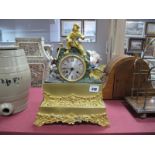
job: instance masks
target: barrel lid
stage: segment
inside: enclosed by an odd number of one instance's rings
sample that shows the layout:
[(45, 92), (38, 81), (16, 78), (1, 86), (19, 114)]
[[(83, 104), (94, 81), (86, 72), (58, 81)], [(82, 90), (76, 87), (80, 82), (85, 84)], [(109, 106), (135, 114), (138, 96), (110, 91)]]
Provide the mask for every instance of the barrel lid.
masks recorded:
[(0, 46), (0, 50), (15, 50), (19, 48), (18, 46)]

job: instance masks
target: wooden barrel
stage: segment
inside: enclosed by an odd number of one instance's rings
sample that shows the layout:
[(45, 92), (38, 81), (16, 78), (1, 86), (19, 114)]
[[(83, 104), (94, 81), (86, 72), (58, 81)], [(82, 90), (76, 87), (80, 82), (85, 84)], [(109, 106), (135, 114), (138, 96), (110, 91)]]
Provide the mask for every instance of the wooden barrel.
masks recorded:
[(27, 61), (24, 50), (22, 49), (17, 49), (17, 47), (0, 47), (0, 115), (8, 115), (16, 113), (21, 111), (25, 109), (27, 104), (29, 88), (30, 88), (31, 78), (29, 66), (27, 62)]

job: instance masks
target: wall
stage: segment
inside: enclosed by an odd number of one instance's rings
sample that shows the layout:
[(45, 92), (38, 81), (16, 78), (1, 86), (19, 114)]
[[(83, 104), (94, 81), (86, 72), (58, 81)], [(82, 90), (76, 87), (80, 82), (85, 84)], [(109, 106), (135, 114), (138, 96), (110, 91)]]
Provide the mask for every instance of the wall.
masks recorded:
[[(15, 36), (18, 37), (24, 37), (22, 36), (29, 37), (38, 37), (42, 36), (45, 38), (45, 42), (48, 43), (53, 44), (54, 46), (54, 50), (53, 55), (56, 56), (56, 49), (58, 46), (58, 42), (51, 42), (51, 41), (53, 37), (51, 33), (52, 32), (56, 31), (55, 27), (51, 27), (52, 25), (54, 26), (54, 23), (59, 24), (53, 19), (0, 19), (0, 29), (3, 32), (1, 37), (4, 42), (0, 44), (10, 44), (10, 40), (13, 41), (14, 41)], [(100, 53), (102, 59), (102, 63), (106, 63), (106, 43), (108, 39), (109, 30), (110, 26), (110, 20), (108, 19), (97, 19), (97, 35), (96, 42), (94, 43), (83, 43), (86, 49), (90, 50), (94, 50)]]
[(44, 41), (49, 41), (50, 39), (50, 20), (41, 19), (37, 20), (39, 19), (1, 19), (0, 22), (0, 29), (2, 32), (2, 40), (5, 42), (13, 42), (15, 41), (15, 37), (24, 37), (22, 36), (29, 37), (38, 37), (42, 36), (47, 39)]

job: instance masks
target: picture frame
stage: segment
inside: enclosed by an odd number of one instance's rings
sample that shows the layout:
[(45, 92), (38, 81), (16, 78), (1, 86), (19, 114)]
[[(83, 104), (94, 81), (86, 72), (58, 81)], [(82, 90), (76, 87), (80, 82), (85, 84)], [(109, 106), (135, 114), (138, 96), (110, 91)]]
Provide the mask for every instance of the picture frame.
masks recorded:
[(129, 38), (129, 42), (128, 51), (142, 51), (144, 49), (144, 45), (145, 39), (143, 38)]
[(155, 37), (155, 22), (147, 22), (146, 25), (145, 32), (146, 36)]
[(61, 19), (60, 22), (60, 27), (61, 31), (60, 29), (61, 37), (66, 37), (72, 30), (73, 26), (75, 23), (79, 25), (80, 26), (80, 30), (82, 34), (82, 20), (78, 19)]
[(96, 28), (96, 20), (90, 19), (92, 20), (84, 20), (83, 23), (83, 33), (85, 37), (85, 40), (82, 42), (96, 42), (96, 31), (97, 33)]
[(126, 21), (126, 23), (125, 36), (128, 37), (143, 38), (145, 34), (145, 22), (139, 21)]

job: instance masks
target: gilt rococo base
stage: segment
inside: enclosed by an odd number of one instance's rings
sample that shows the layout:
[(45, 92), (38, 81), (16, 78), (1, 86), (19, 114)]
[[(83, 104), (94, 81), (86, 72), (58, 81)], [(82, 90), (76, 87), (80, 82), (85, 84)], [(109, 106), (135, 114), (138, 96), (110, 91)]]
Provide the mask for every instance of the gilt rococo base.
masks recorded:
[(34, 123), (37, 126), (41, 126), (45, 124), (58, 123), (58, 122), (70, 124), (75, 124), (76, 122), (80, 123), (83, 122), (87, 122), (100, 125), (101, 126), (105, 126), (109, 125), (109, 123), (106, 112), (106, 108), (103, 101), (102, 100), (102, 85), (100, 84), (94, 84), (99, 86), (99, 90), (97, 93), (91, 92), (89, 91), (90, 87), (90, 84), (82, 83), (51, 83), (45, 83), (43, 86), (44, 95), (44, 99), (41, 105), (37, 114), (36, 119)]

